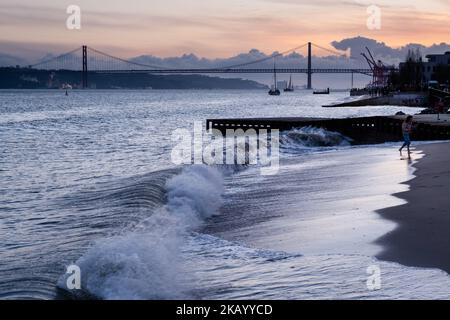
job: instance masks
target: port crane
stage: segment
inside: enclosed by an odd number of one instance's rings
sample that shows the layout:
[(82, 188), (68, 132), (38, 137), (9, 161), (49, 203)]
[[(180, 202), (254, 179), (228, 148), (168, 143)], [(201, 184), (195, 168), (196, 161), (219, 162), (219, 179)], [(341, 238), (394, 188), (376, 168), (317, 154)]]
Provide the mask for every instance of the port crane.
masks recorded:
[(368, 47), (366, 47), (366, 48), (368, 55), (364, 54), (366, 53), (361, 53), (361, 54), (366, 60), (372, 72), (373, 77), (372, 82), (372, 86), (380, 88), (381, 87), (385, 87), (388, 85), (388, 81), (390, 74), (391, 68), (384, 65), (382, 61), (380, 60), (376, 61)]

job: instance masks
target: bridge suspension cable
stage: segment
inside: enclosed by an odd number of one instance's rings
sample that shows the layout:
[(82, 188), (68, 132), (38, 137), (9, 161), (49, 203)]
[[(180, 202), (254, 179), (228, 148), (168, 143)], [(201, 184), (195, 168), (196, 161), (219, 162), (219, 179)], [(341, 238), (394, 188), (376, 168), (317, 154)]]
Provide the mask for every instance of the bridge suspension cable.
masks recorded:
[(250, 65), (267, 61), (277, 57), (282, 56), (290, 52), (292, 52), (296, 50), (298, 50), (308, 45), (306, 44), (308, 43), (303, 44), (303, 45), (287, 50), (280, 53), (272, 54), (271, 56), (265, 57), (260, 59), (245, 63), (243, 63), (221, 67), (215, 68), (218, 69), (232, 69)]
[[(147, 64), (132, 61), (117, 57), (93, 48), (87, 46), (87, 49), (90, 54), (87, 55), (87, 62), (90, 71), (117, 70), (155, 69), (160, 70), (164, 69), (163, 67)], [(51, 58), (30, 65), (31, 68), (38, 68), (50, 70), (75, 70), (80, 71), (82, 68), (81, 60), (82, 56), (82, 47), (78, 47), (78, 48)]]
[(311, 44), (315, 47), (323, 50), (333, 54), (335, 55), (344, 56), (342, 55), (346, 55), (341, 52), (335, 51), (331, 49), (326, 48), (316, 44), (313, 43)]
[[(48, 70), (59, 70), (82, 71), (83, 77), (87, 77), (87, 72), (118, 73), (135, 72), (158, 73), (169, 73), (173, 74), (180, 73), (190, 74), (194, 73), (269, 73), (273, 71), (273, 66), (262, 66), (258, 68), (249, 69), (244, 67), (264, 62), (287, 54), (306, 47), (308, 42), (297, 47), (267, 56), (251, 61), (225, 66), (213, 68), (199, 68), (185, 69), (162, 67), (133, 61), (121, 58), (87, 46), (83, 46), (49, 59), (30, 65), (30, 67)], [(352, 63), (352, 65), (342, 65), (342, 61), (338, 59), (327, 59), (325, 56), (325, 60), (320, 62), (320, 68), (312, 68), (309, 64), (307, 70), (304, 65), (295, 68), (290, 65), (282, 65), (287, 63), (283, 61), (280, 66), (277, 66), (280, 73), (306, 73), (310, 74), (315, 73), (358, 73), (369, 74), (370, 70), (361, 66)], [(339, 56), (343, 56), (342, 52), (334, 51), (312, 43), (310, 45)], [(306, 56), (301, 59), (302, 63), (307, 63)], [(289, 64), (294, 63), (290, 59)]]
[(50, 64), (56, 61), (67, 60), (66, 58), (72, 57), (74, 54), (81, 50), (82, 47), (80, 46), (75, 49), (65, 53), (59, 55), (55, 57), (50, 58), (46, 60), (38, 62), (29, 66), (29, 67), (34, 68), (41, 65)]
[[(312, 44), (313, 47), (323, 50), (329, 53), (333, 54), (333, 57), (341, 57), (345, 56), (347, 60), (348, 61), (346, 62), (351, 64), (351, 68), (356, 69), (368, 69), (366, 64), (363, 60), (358, 57), (348, 56), (343, 52), (336, 51), (313, 43)], [(339, 61), (335, 59), (332, 61), (328, 61), (328, 63), (332, 65), (333, 68), (342, 68), (342, 61)], [(364, 72), (363, 74), (368, 74), (368, 72)]]
[(136, 62), (117, 57), (109, 54), (90, 47), (88, 47), (88, 50), (92, 52), (111, 59), (116, 61), (136, 66), (145, 68), (158, 69), (166, 69), (163, 67), (146, 64)]

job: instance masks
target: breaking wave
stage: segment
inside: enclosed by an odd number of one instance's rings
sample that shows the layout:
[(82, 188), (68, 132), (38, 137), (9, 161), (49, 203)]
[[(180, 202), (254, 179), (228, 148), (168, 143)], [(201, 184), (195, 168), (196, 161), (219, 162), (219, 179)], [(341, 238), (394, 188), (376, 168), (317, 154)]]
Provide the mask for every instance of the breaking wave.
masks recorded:
[(66, 293), (79, 297), (93, 297), (103, 299), (171, 299), (188, 298), (185, 275), (182, 265), (181, 248), (187, 236), (207, 218), (217, 213), (221, 203), (221, 198), (223, 191), (223, 174), (218, 168), (201, 165), (184, 168), (180, 174), (168, 179), (165, 185), (167, 202), (162, 206), (152, 210), (146, 218), (133, 226), (131, 230), (124, 230), (119, 234), (96, 241), (90, 249), (74, 263), (81, 269), (81, 290), (68, 290), (67, 285), (68, 275), (61, 276), (57, 286)]
[(349, 138), (337, 132), (330, 131), (320, 128), (308, 126), (309, 127), (296, 128), (286, 132), (281, 133), (280, 138), (280, 144), (282, 149), (286, 151), (298, 151), (311, 148), (324, 147), (349, 146), (352, 140)]

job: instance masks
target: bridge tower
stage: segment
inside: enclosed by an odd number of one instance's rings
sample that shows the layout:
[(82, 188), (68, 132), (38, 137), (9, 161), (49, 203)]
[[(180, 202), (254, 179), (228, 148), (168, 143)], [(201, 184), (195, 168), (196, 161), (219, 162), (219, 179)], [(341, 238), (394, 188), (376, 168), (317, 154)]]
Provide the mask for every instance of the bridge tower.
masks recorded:
[(307, 79), (307, 89), (312, 89), (312, 71), (311, 54), (312, 53), (311, 46), (312, 46), (311, 42), (308, 42), (308, 62)]
[(82, 88), (85, 89), (88, 87), (88, 79), (87, 72), (88, 74), (87, 59), (87, 47), (88, 46), (84, 45), (82, 47)]

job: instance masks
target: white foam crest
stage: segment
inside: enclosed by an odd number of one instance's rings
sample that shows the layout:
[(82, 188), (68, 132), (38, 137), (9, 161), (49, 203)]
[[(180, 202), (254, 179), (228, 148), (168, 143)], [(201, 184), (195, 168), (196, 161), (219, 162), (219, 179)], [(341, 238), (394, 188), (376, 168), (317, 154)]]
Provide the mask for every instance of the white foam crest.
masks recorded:
[(280, 137), (281, 148), (288, 151), (299, 151), (312, 148), (323, 147), (350, 146), (351, 139), (337, 132), (329, 131), (325, 129), (309, 126), (307, 127), (296, 128), (286, 132), (283, 132)]
[[(181, 261), (181, 248), (187, 234), (200, 225), (204, 219), (216, 213), (221, 204), (221, 195), (223, 191), (223, 179), (222, 174), (217, 168), (201, 165), (184, 168), (180, 174), (168, 180), (166, 185), (167, 193), (167, 203), (130, 230), (126, 230), (119, 235), (99, 240), (75, 263), (81, 270), (81, 289), (85, 292), (96, 297), (106, 299), (168, 299), (189, 298), (186, 293), (189, 289), (185, 284), (189, 282), (184, 278), (188, 276), (183, 271), (183, 261)], [(58, 286), (64, 290), (68, 290), (66, 284), (67, 274), (60, 279)]]
[(172, 212), (182, 215), (183, 218), (199, 218), (201, 220), (210, 216), (215, 213), (219, 209), (221, 202), (216, 200), (220, 199), (223, 192), (223, 177), (220, 171), (216, 168), (200, 165), (189, 167), (184, 170), (182, 174), (170, 179), (167, 184), (168, 194), (167, 192), (168, 201), (167, 208)]

